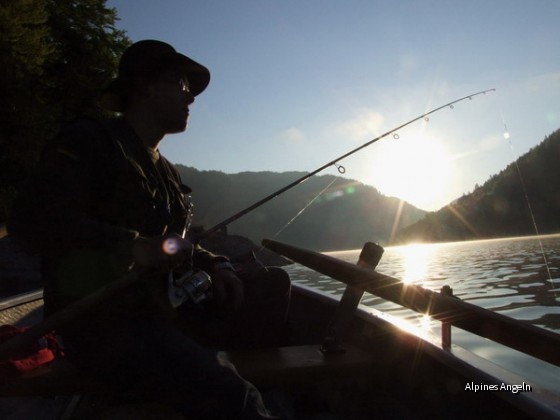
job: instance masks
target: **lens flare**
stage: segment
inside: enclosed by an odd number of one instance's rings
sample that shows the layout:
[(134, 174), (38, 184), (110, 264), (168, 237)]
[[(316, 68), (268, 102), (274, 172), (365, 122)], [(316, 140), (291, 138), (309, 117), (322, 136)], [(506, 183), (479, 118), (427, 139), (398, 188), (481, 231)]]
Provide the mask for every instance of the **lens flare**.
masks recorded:
[(163, 241), (162, 245), (162, 249), (165, 254), (170, 255), (175, 255), (179, 251), (180, 247), (179, 241), (177, 239), (173, 238), (168, 238)]
[[(504, 122), (504, 139), (508, 140), (510, 138), (510, 134), (507, 126), (505, 122), (504, 120)], [(502, 116), (503, 121), (504, 119), (503, 114)]]

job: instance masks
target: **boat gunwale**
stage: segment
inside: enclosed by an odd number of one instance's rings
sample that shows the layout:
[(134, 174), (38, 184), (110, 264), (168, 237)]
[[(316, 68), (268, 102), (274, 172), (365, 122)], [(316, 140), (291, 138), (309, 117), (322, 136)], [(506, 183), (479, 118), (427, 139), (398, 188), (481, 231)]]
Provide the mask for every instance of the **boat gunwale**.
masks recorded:
[[(383, 312), (359, 303), (354, 317), (365, 323), (373, 324), (377, 327), (387, 331), (388, 335), (399, 336), (405, 345), (415, 347), (455, 372), (468, 378), (476, 383), (495, 384), (505, 383), (515, 384), (523, 382), (522, 377), (468, 350), (456, 345), (445, 348), (435, 340), (430, 340), (420, 334), (416, 334), (412, 331), (403, 329), (401, 325), (390, 317), (385, 317)], [(519, 392), (515, 394), (510, 392), (490, 391), (500, 398), (536, 418), (560, 418), (560, 404), (558, 400), (558, 396), (544, 389), (537, 389), (530, 392)], [(294, 282), (294, 286), (301, 293), (334, 307), (338, 304), (341, 297), (312, 287)]]
[(21, 293), (13, 296), (0, 299), (0, 312), (25, 304), (33, 302), (39, 300), (43, 299), (43, 289), (37, 289), (30, 291)]

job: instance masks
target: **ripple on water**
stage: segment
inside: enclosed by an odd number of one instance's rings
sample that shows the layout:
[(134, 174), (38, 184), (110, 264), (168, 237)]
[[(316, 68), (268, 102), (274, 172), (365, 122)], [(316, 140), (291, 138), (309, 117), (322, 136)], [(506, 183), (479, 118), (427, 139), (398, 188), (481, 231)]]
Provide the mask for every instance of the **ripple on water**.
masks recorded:
[(503, 279), (507, 281), (510, 280), (524, 280), (528, 278), (530, 278), (536, 275), (538, 275), (538, 273), (534, 272), (528, 272), (524, 273), (517, 273), (513, 275), (505, 275)]
[(519, 284), (518, 287), (522, 289), (528, 288), (541, 287), (544, 285), (543, 282), (533, 282), (535, 283)]
[(517, 306), (520, 304), (526, 305), (534, 301), (533, 295), (523, 295), (513, 294), (515, 295), (498, 296), (491, 298), (472, 297), (468, 302), (484, 308), (489, 309), (496, 311), (506, 309), (512, 305)]
[(520, 307), (508, 309), (499, 310), (495, 311), (504, 315), (520, 320), (527, 320), (525, 321), (537, 320), (547, 315), (554, 314), (560, 314), (560, 307), (554, 306), (526, 306), (524, 307)]
[(509, 266), (505, 267), (499, 268), (497, 268), (494, 270), (494, 274), (499, 277), (501, 277), (512, 274), (516, 273), (519, 271), (517, 269), (513, 269)]
[(531, 269), (537, 270), (542, 268), (545, 266), (542, 264), (527, 264), (523, 266), (524, 271), (525, 270), (533, 270)]
[(482, 276), (484, 277), (480, 277), (480, 279), (473, 279), (471, 282), (473, 285), (490, 283), (494, 283), (503, 281), (503, 279), (499, 277), (493, 276)]
[(501, 298), (509, 296), (514, 296), (519, 294), (516, 290), (504, 287), (496, 287), (489, 285), (483, 288), (471, 288), (461, 293), (462, 294), (456, 293), (462, 299), (467, 301), (471, 299), (471, 295), (473, 298), (477, 298), (481, 295), (486, 297)]

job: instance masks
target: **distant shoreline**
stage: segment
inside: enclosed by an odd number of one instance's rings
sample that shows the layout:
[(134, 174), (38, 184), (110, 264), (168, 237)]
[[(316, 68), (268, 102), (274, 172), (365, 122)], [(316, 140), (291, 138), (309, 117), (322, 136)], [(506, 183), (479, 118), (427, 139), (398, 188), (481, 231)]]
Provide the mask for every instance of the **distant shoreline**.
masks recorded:
[(418, 245), (442, 245), (477, 242), (489, 242), (493, 241), (514, 240), (521, 240), (534, 238), (535, 239), (543, 239), (549, 237), (553, 237), (560, 236), (560, 232), (554, 232), (550, 233), (544, 233), (537, 235), (536, 234), (520, 235), (507, 236), (490, 238), (478, 238), (457, 240), (441, 241), (427, 241), (429, 240), (421, 241), (422, 240), (408, 242), (387, 244), (386, 247), (396, 247)]

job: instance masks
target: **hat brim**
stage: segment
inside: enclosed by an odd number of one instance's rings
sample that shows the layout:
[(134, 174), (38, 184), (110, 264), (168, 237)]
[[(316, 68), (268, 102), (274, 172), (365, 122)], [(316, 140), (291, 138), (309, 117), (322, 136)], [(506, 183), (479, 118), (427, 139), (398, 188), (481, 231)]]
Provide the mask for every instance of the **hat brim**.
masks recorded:
[[(173, 52), (161, 57), (157, 66), (152, 69), (145, 69), (150, 71), (169, 69), (177, 69), (186, 76), (189, 82), (190, 93), (194, 96), (198, 95), (206, 89), (210, 81), (210, 71), (204, 66), (184, 55), (176, 52)], [(127, 82), (119, 76), (112, 81), (101, 97), (100, 101), (100, 105), (107, 110), (115, 112), (124, 112), (124, 104), (122, 98)]]

